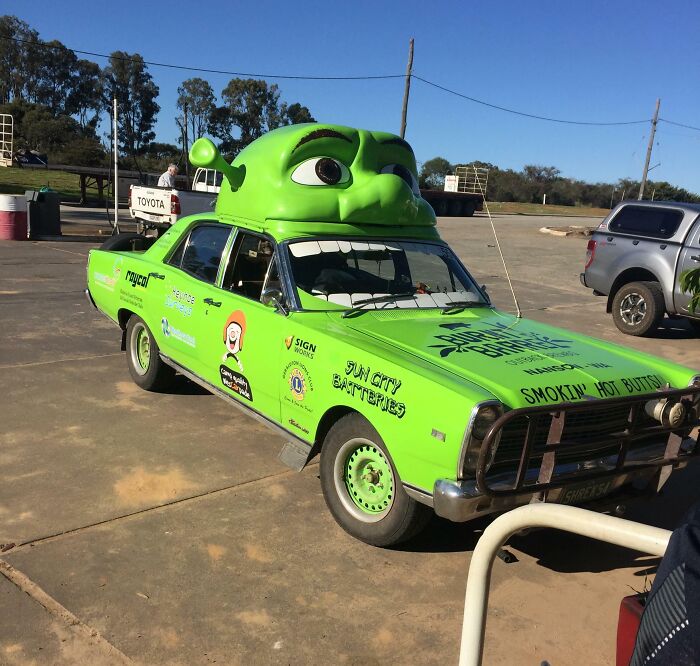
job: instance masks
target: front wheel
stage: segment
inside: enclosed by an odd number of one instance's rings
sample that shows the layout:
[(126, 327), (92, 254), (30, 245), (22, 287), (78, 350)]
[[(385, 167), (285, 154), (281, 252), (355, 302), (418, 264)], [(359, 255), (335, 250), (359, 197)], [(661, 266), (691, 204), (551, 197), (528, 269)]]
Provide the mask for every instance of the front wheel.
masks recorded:
[(418, 502), (406, 494), (389, 454), (380, 436), (371, 424), (359, 414), (349, 414), (339, 420), (330, 430), (324, 442), (321, 452), (320, 471), (321, 485), (326, 503), (336, 521), (349, 534), (369, 544), (382, 547), (394, 545), (409, 539), (423, 529), (432, 514), (430, 508)]
[(621, 332), (636, 336), (643, 336), (655, 331), (664, 316), (665, 308), (664, 295), (658, 282), (644, 281), (646, 282), (633, 282), (622, 286), (615, 295), (612, 305), (612, 312), (614, 323)]
[(136, 315), (132, 315), (127, 323), (126, 332), (126, 345), (127, 363), (130, 374), (134, 382), (143, 389), (150, 391), (161, 391), (166, 389), (171, 385), (175, 375), (175, 371), (161, 360), (158, 346), (152, 334), (143, 320)]

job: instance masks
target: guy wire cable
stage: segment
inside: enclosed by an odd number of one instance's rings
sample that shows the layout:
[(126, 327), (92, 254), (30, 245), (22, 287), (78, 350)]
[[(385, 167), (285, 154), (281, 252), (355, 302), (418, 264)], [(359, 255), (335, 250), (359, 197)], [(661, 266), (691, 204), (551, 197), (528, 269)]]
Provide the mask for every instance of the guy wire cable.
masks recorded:
[(513, 298), (516, 308), (516, 318), (522, 318), (522, 312), (519, 305), (512, 283), (496, 230), (486, 199), (485, 191), (480, 180), (475, 171), (475, 179), (481, 192), (485, 209), (488, 215), (491, 226), (496, 244), (505, 272), (506, 276)]

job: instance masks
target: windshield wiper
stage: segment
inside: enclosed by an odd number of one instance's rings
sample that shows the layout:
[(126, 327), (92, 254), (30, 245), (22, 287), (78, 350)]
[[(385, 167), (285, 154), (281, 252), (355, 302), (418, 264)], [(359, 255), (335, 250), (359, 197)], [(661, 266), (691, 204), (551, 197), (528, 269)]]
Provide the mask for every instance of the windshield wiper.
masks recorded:
[(401, 300), (409, 300), (415, 298), (415, 293), (411, 292), (404, 292), (402, 293), (379, 296), (356, 301), (352, 308), (345, 310), (342, 314), (343, 318), (347, 317), (360, 311), (366, 305), (370, 304), (383, 303)]
[(478, 307), (490, 307), (489, 303), (481, 301), (453, 301), (442, 306), (442, 314), (447, 313), (452, 310), (462, 309)]

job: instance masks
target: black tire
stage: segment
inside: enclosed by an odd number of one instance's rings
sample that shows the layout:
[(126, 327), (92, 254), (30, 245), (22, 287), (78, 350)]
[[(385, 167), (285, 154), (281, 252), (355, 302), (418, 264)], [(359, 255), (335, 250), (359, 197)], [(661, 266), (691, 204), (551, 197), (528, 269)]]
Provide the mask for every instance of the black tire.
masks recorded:
[(100, 246), (100, 250), (123, 251), (146, 250), (155, 242), (155, 238), (150, 238), (138, 233), (130, 232), (118, 234), (109, 238)]
[(613, 319), (616, 326), (623, 333), (636, 336), (644, 336), (653, 333), (657, 328), (665, 313), (665, 303), (663, 293), (658, 282), (633, 282), (625, 285), (618, 290), (613, 299), (612, 306)]
[[(331, 429), (325, 439), (321, 450), (320, 475), (322, 490), (328, 508), (339, 525), (348, 533), (358, 539), (374, 546), (387, 547), (409, 540), (423, 529), (432, 515), (432, 510), (407, 495), (384, 443), (375, 428), (361, 415), (354, 413), (342, 417)], [(388, 494), (381, 498), (385, 507), (377, 506), (377, 513), (371, 514), (360, 508), (356, 500), (352, 499), (350, 487), (352, 483), (346, 480), (345, 465), (351, 465), (352, 458), (358, 460), (356, 474), (363, 470), (362, 479), (366, 477), (365, 469), (378, 477), (366, 485), (375, 484)], [(386, 471), (391, 473), (391, 480), (381, 475), (383, 471), (370, 468), (373, 463), (362, 461), (363, 450), (380, 461)]]
[[(158, 346), (148, 327), (142, 319), (136, 315), (132, 315), (128, 321), (126, 328), (126, 352), (128, 369), (133, 380), (139, 387), (149, 391), (163, 391), (172, 385), (175, 375), (175, 370), (166, 364), (160, 359)], [(143, 350), (147, 348), (147, 358)]]
[(438, 199), (433, 206), (435, 210), (437, 216), (447, 216), (449, 207), (448, 206), (448, 201), (444, 199)]
[(696, 335), (700, 336), (700, 321), (699, 319), (695, 319), (687, 318), (687, 320), (691, 328), (694, 332)]
[(463, 212), (463, 215), (467, 217), (473, 217), (475, 212), (476, 207), (474, 203), (470, 202), (465, 204)]

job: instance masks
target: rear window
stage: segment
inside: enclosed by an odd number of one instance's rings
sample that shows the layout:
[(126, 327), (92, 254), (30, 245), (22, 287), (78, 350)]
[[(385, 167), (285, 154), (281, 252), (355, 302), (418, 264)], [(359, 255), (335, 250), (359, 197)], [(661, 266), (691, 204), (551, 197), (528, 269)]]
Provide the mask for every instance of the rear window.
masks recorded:
[(683, 213), (678, 210), (653, 207), (631, 206), (625, 206), (618, 213), (608, 226), (611, 231), (615, 231), (659, 238), (669, 238), (675, 234), (683, 217)]

